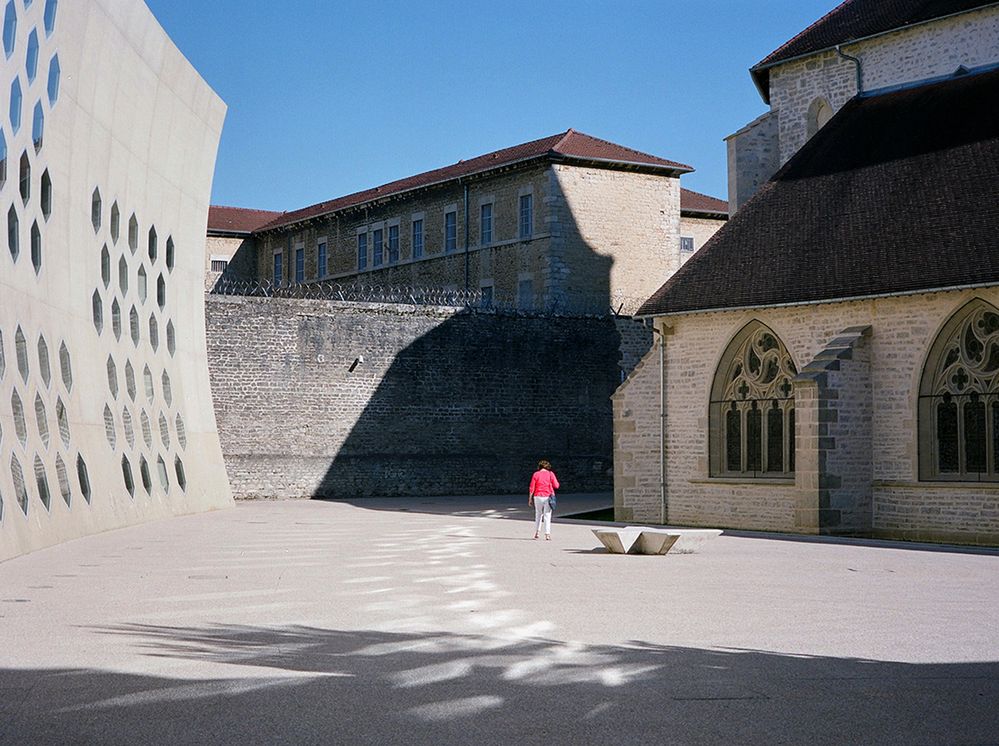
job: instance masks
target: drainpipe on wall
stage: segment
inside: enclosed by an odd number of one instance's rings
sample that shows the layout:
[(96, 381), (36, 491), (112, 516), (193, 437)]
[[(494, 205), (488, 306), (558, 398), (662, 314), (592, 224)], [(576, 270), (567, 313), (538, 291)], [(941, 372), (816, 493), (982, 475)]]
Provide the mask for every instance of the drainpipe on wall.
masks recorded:
[(469, 189), (467, 183), (464, 186), (463, 196), (464, 214), (464, 250), (465, 290), (467, 294), (469, 289), (470, 279), (470, 265), (469, 250), (470, 246), (469, 233), (470, 226), (469, 211)]
[(835, 50), (839, 57), (846, 60), (854, 63), (856, 67), (856, 79), (857, 95), (860, 95), (863, 91), (862, 64), (860, 59), (856, 57), (847, 54), (842, 51), (841, 45), (836, 45)]
[(659, 453), (660, 461), (660, 524), (666, 524), (667, 520), (666, 495), (666, 413), (665, 346), (666, 341), (665, 336), (653, 320), (652, 327), (654, 335), (658, 336), (659, 344), (659, 365), (660, 399), (659, 403), (660, 415)]

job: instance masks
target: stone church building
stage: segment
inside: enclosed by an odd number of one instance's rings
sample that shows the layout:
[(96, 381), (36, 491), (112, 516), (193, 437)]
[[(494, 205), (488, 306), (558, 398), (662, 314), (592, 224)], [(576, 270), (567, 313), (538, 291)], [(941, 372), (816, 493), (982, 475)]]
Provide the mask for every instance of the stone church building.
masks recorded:
[(617, 520), (809, 533), (869, 535), (918, 540), (995, 544), (999, 541), (999, 89), (999, 3), (846, 1), (751, 70), (772, 111), (729, 139), (731, 204), (741, 206), (728, 223), (638, 310), (655, 327), (657, 343), (615, 395), (615, 509)]

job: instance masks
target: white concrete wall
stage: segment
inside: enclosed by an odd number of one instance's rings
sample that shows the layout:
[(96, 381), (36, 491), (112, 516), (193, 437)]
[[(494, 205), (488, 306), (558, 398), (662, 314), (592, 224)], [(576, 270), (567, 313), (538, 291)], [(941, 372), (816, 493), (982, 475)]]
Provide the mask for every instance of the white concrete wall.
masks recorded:
[[(205, 230), (212, 177), (225, 106), (174, 46), (141, 0), (95, 0), (59, 3), (51, 35), (45, 29), (46, 0), (36, 0), (26, 9), (19, 1), (16, 47), (0, 66), (5, 96), (13, 79), (19, 77), (24, 94), (22, 125), (16, 134), (5, 116), (2, 125), (8, 148), (8, 177), (0, 192), (0, 208), (5, 218), (12, 204), (20, 217), (20, 255), (0, 251), (0, 326), (6, 363), (0, 382), (0, 499), (0, 560), (80, 535), (155, 518), (226, 506), (232, 503), (217, 437), (206, 364), (203, 293)], [(40, 45), (38, 76), (30, 84), (24, 67), (27, 38), (37, 28)], [(31, 197), (25, 202), (19, 193), (18, 161), (24, 152), (31, 161)], [(32, 110), (38, 102), (45, 114), (44, 138), (38, 153), (32, 143)], [(45, 90), (52, 56), (58, 55), (61, 75), (58, 97), (53, 103)], [(27, 341), (28, 374), (22, 378), (16, 361), (15, 336), (19, 327)], [(45, 383), (36, 345), (40, 336), (45, 338), (51, 360), (51, 381)], [(39, 459), (52, 497), (47, 508), (41, 500), (33, 465)], [(41, 239), (41, 263), (33, 267), (29, 227), (36, 221)], [(42, 175), (46, 170), (51, 180), (51, 213), (46, 219), (41, 206)], [(26, 422), (22, 440), (11, 404), (15, 392), (24, 404)], [(71, 363), (72, 385), (61, 376), (59, 349), (64, 343)], [(77, 459), (86, 464), (91, 498), (86, 501), (77, 472)], [(135, 495), (127, 493), (121, 467), (123, 456), (131, 463)], [(128, 247), (128, 221), (134, 213), (138, 226), (138, 246), (134, 252)], [(96, 187), (101, 194), (100, 227), (92, 225), (92, 196)], [(118, 340), (112, 330), (112, 303), (121, 308), (122, 334)], [(19, 463), (25, 478), (26, 501), (12, 474), (12, 461)], [(120, 234), (115, 242), (110, 230), (112, 203), (120, 212)], [(102, 250), (106, 245), (110, 261), (109, 283), (102, 279)], [(116, 365), (117, 396), (110, 390), (107, 360)], [(157, 257), (148, 255), (148, 234), (156, 226)], [(170, 486), (161, 486), (156, 460), (163, 458)], [(139, 468), (145, 458), (152, 486), (147, 494)], [(66, 465), (66, 500), (61, 494), (58, 460)], [(125, 368), (134, 370), (135, 397), (128, 395)], [(105, 430), (105, 406), (112, 414), (113, 448)], [(104, 319), (101, 332), (94, 323), (94, 293)], [(45, 409), (42, 427), (34, 416), (36, 396)], [(139, 341), (132, 341), (129, 321), (134, 307)], [(147, 295), (140, 298), (140, 267), (146, 271)], [(163, 305), (157, 302), (157, 282), (162, 277), (165, 293)], [(60, 401), (65, 411), (62, 436), (56, 411)], [(173, 268), (167, 266), (168, 238), (174, 246)], [(127, 289), (119, 284), (119, 261), (123, 260)], [(159, 331), (155, 349), (150, 334), (151, 318)], [(148, 365), (152, 386), (148, 396), (143, 373)], [(143, 415), (150, 420), (150, 438), (144, 438)], [(176, 462), (181, 462), (186, 485), (181, 487)], [(126, 420), (132, 419), (131, 443), (126, 433)]]

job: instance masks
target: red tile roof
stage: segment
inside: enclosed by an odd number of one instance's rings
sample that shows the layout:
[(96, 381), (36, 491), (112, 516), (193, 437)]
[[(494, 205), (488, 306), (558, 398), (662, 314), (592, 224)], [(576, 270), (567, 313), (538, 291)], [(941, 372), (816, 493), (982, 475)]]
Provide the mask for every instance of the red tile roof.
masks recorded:
[(681, 187), (680, 201), (681, 213), (698, 213), (721, 214), (728, 215), (729, 210), (729, 206), (727, 201), (719, 199)]
[(208, 233), (225, 233), (248, 234), (252, 232), (283, 214), (281, 212), (212, 205), (209, 209), (208, 224)]
[(266, 230), (283, 227), (305, 220), (420, 188), (434, 185), (532, 159), (548, 158), (554, 161), (578, 161), (603, 163), (619, 166), (635, 166), (659, 171), (666, 170), (675, 175), (693, 170), (690, 166), (644, 153), (569, 129), (565, 132), (489, 153), (444, 167), (401, 179), (379, 186), (282, 214), (257, 230)]
[(996, 4), (982, 0), (846, 0), (751, 68), (751, 72), (764, 100), (769, 103), (769, 68), (775, 64), (801, 56), (832, 48), (837, 45), (957, 13)]
[(995, 240), (999, 218), (999, 82), (998, 70), (962, 76), (884, 94), (855, 97), (841, 108), (740, 210), (643, 305), (637, 315), (679, 314), (700, 311), (774, 306), (927, 291), (960, 286), (999, 285), (999, 243)]

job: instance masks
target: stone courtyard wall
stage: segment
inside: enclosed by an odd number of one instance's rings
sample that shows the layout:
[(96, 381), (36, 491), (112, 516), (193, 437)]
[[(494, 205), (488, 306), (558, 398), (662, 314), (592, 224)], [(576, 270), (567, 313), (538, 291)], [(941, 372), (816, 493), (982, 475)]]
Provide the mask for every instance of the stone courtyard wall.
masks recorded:
[(374, 495), (498, 494), (523, 492), (539, 457), (551, 460), (567, 492), (610, 491), (612, 482), (612, 432), (610, 395), (652, 342), (650, 330), (629, 319), (570, 318), (465, 312), (448, 308), (209, 295), (206, 306), (210, 368), (219, 433), (234, 494), (238, 497), (356, 497)]
[[(619, 478), (614, 487), (620, 520), (647, 520), (662, 512), (671, 524), (813, 533), (857, 532), (857, 516), (870, 513), (870, 524), (863, 533), (903, 539), (999, 544), (999, 483), (958, 483), (919, 481), (918, 386), (929, 349), (941, 327), (956, 310), (975, 297), (999, 305), (999, 288), (988, 288), (806, 306), (698, 314), (658, 319), (665, 332), (667, 381), (665, 450), (667, 467), (665, 507), (659, 495), (659, 422), (649, 413), (658, 410), (658, 361), (651, 352), (615, 396), (615, 465)], [(801, 416), (796, 423), (798, 469), (794, 481), (717, 479), (709, 474), (708, 404), (713, 376), (727, 343), (747, 323), (755, 319), (771, 328), (785, 344), (800, 372), (815, 361), (823, 361), (849, 328), (871, 328), (827, 380), (827, 417), (807, 418), (807, 385), (794, 384)], [(831, 508), (851, 517), (841, 526), (822, 526), (820, 512)], [(809, 472), (803, 449), (814, 441), (825, 451), (814, 460), (826, 464)], [(857, 475), (870, 475), (867, 493), (857, 484)]]

